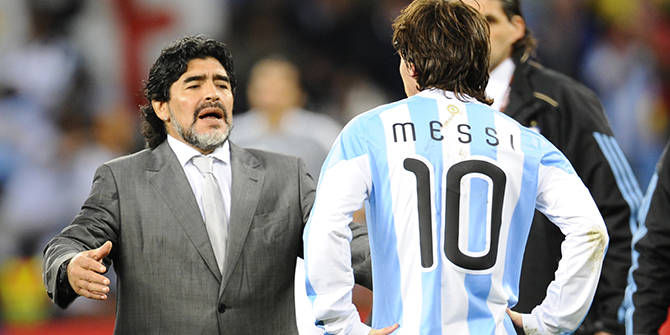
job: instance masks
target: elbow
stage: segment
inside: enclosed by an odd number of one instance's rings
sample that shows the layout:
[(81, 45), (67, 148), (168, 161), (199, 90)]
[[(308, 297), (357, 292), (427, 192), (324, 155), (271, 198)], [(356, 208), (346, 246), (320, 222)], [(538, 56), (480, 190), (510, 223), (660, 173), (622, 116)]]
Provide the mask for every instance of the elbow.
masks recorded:
[(594, 262), (602, 263), (606, 253), (609, 243), (609, 237), (606, 229), (604, 224), (595, 226), (587, 233), (588, 238), (588, 242), (593, 250), (590, 260)]
[(606, 228), (604, 224), (596, 227), (593, 231), (593, 240), (594, 242), (602, 246), (600, 247), (605, 249), (608, 247), (610, 239)]

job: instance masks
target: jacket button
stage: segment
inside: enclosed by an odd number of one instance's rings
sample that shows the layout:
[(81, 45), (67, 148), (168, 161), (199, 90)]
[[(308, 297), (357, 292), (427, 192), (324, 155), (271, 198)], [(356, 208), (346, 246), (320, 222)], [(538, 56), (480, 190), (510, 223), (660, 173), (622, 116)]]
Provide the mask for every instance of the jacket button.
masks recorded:
[(224, 313), (226, 310), (227, 306), (224, 304), (220, 304), (218, 307), (218, 312), (220, 313)]

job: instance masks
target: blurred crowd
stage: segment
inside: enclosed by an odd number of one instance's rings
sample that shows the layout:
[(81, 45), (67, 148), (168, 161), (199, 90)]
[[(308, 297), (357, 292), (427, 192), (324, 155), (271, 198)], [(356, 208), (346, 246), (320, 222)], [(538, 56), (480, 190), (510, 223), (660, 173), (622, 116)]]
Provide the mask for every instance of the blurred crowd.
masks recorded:
[[(289, 104), (292, 109), (313, 113), (330, 129), (340, 127), (357, 114), (382, 103), (399, 99), (405, 96), (398, 70), (399, 60), (391, 44), (391, 21), (410, 0), (0, 0), (0, 323), (34, 322), (65, 315), (109, 313), (111, 304), (79, 300), (64, 313), (49, 304), (41, 280), (41, 253), (47, 241), (71, 221), (88, 195), (96, 167), (109, 159), (141, 149), (138, 106), (143, 103), (140, 90), (150, 65), (162, 47), (184, 35), (203, 33), (227, 43), (233, 55), (238, 83), (234, 111), (236, 117), (255, 109), (255, 96), (287, 82), (297, 85), (299, 92)], [(670, 98), (670, 0), (524, 0), (523, 7), (529, 25), (539, 43), (536, 58), (545, 66), (576, 78), (594, 90), (600, 97), (618, 140), (642, 186), (646, 187), (667, 139)], [(273, 57), (293, 64), (287, 77), (280, 77), (260, 90), (250, 85), (252, 69), (259, 60)]]

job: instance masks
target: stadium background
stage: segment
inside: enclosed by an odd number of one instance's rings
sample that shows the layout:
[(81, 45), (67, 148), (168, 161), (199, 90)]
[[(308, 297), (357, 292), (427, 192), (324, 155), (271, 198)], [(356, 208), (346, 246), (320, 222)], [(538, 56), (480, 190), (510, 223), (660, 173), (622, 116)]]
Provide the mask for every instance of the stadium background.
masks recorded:
[[(141, 83), (162, 47), (174, 39), (190, 34), (203, 33), (228, 43), (234, 58), (239, 83), (234, 113), (243, 113), (248, 107), (244, 98), (249, 69), (256, 60), (270, 54), (282, 54), (294, 60), (301, 69), (308, 98), (306, 108), (335, 118), (343, 124), (360, 111), (404, 96), (398, 71), (398, 58), (390, 45), (391, 21), (410, 0), (0, 0), (0, 334), (111, 334), (113, 327), (113, 298), (104, 303), (79, 299), (66, 311), (59, 310), (48, 302), (41, 280), (41, 252), (47, 240), (63, 227), (77, 212), (90, 187), (93, 169), (107, 159), (142, 148), (138, 127)], [(668, 107), (670, 100), (670, 0), (524, 0), (524, 9), (528, 24), (539, 41), (538, 58), (546, 66), (576, 78), (595, 90), (602, 100), (617, 137), (629, 159), (641, 186), (645, 188), (668, 135)], [(370, 293), (357, 287), (357, 302), (365, 319), (370, 307)], [(25, 191), (14, 192), (12, 186), (24, 170), (41, 172), (25, 181)]]

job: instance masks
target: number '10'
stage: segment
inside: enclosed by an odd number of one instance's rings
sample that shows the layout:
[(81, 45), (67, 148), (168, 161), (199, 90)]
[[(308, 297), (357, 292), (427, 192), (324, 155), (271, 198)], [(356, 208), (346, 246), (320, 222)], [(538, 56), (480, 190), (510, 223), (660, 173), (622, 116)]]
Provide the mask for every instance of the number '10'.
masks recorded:
[[(498, 250), (506, 176), (500, 168), (489, 162), (481, 160), (468, 160), (454, 164), (446, 173), (446, 193), (443, 197), (445, 202), (444, 221), (444, 252), (447, 259), (455, 265), (468, 270), (487, 270), (493, 267), (496, 261)], [(488, 176), (492, 182), (492, 188), (490, 221), (490, 246), (487, 253), (479, 257), (473, 257), (465, 254), (460, 250), (458, 245), (460, 230), (459, 219), (460, 215), (461, 183), (462, 178), (469, 173), (478, 173)], [(430, 191), (432, 183), (429, 167), (422, 161), (412, 158), (406, 158), (404, 162), (404, 168), (414, 174), (416, 178), (419, 231), (422, 267), (429, 268), (434, 264), (433, 255), (432, 223), (433, 211)], [(484, 205), (476, 209), (487, 210), (488, 206)]]

